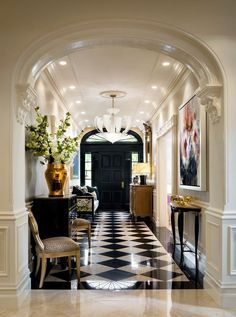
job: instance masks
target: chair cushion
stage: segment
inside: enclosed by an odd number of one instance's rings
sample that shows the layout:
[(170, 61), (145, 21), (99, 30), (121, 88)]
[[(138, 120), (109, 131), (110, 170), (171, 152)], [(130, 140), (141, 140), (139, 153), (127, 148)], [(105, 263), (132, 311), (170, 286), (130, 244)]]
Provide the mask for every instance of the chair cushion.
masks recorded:
[(51, 237), (53, 238), (49, 238), (42, 240), (45, 247), (44, 252), (50, 253), (53, 252), (64, 252), (76, 250), (80, 250), (80, 248), (78, 244), (70, 238), (68, 237)]
[(88, 225), (88, 226), (90, 225), (90, 221), (85, 219), (79, 218), (75, 219), (72, 223), (72, 226), (81, 226)]

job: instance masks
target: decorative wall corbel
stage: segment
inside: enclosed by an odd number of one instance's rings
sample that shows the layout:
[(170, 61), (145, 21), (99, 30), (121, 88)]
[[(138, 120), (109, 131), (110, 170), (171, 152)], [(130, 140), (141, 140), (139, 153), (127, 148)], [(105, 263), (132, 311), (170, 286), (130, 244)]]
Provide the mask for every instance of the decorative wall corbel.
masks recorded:
[(206, 110), (209, 115), (211, 122), (214, 123), (218, 122), (221, 116), (222, 108), (222, 86), (206, 86), (198, 92), (197, 91), (197, 96), (199, 99), (200, 103), (206, 107)]
[(24, 124), (27, 113), (29, 113), (31, 108), (33, 107), (33, 108), (37, 106), (38, 100), (37, 92), (28, 84), (21, 84), (16, 86), (16, 94), (17, 98), (16, 103), (16, 112), (17, 122), (21, 124)]

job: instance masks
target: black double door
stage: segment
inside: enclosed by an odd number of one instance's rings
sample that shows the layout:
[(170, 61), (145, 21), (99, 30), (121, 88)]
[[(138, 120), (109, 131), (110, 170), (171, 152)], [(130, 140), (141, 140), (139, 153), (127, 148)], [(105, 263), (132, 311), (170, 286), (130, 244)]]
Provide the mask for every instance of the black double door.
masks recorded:
[(97, 170), (94, 170), (94, 183), (98, 186), (100, 194), (100, 207), (105, 210), (110, 209), (114, 209), (118, 210), (125, 209), (126, 196), (127, 188), (127, 182), (130, 177), (130, 164), (126, 164), (124, 152), (100, 152), (102, 153), (97, 153), (95, 166)]
[(92, 185), (98, 187), (99, 195), (99, 210), (129, 210), (129, 187), (131, 180), (132, 152), (138, 152), (140, 160), (142, 160), (142, 144), (120, 144), (86, 145), (81, 145), (81, 184), (85, 184), (85, 175), (84, 171), (85, 161), (84, 163), (85, 153), (91, 153), (92, 159)]

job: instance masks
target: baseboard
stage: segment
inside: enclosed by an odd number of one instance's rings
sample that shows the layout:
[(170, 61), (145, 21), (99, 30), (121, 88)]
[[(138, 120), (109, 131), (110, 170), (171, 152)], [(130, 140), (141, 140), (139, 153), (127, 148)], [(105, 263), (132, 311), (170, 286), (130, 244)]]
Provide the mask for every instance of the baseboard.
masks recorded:
[(206, 272), (204, 279), (204, 288), (212, 298), (217, 304), (219, 307), (227, 309), (236, 309), (236, 288), (222, 288), (219, 282), (214, 279), (210, 274)]
[(21, 283), (21, 284), (15, 287), (12, 287), (0, 288), (0, 307), (4, 309), (13, 308), (19, 308), (29, 294), (31, 290), (31, 281), (28, 275)]

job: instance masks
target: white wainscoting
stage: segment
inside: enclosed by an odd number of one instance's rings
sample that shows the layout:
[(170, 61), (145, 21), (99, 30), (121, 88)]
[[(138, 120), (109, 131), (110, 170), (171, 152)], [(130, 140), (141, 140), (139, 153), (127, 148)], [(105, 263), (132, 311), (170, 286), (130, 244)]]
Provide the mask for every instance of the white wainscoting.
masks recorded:
[(229, 239), (230, 261), (230, 274), (232, 275), (236, 275), (236, 226), (229, 226)]
[(7, 263), (9, 263), (8, 250), (8, 241), (9, 239), (7, 238), (8, 234), (8, 227), (6, 226), (0, 226), (0, 277), (3, 276), (7, 276), (8, 274), (8, 268)]
[(0, 305), (7, 305), (8, 302), (12, 304), (21, 301), (23, 296), (30, 290), (30, 281), (28, 265), (28, 214), (25, 208), (20, 209), (15, 212), (5, 212), (0, 215)]
[(231, 307), (235, 307), (236, 293), (236, 213), (217, 209), (209, 207), (206, 213), (206, 251), (207, 263), (204, 281), (205, 287), (220, 306), (229, 308)]
[(217, 278), (219, 278), (221, 264), (220, 263), (222, 257), (221, 250), (221, 226), (220, 219), (212, 217), (211, 215), (207, 214), (206, 221), (206, 246), (207, 268), (207, 272), (211, 275)]

